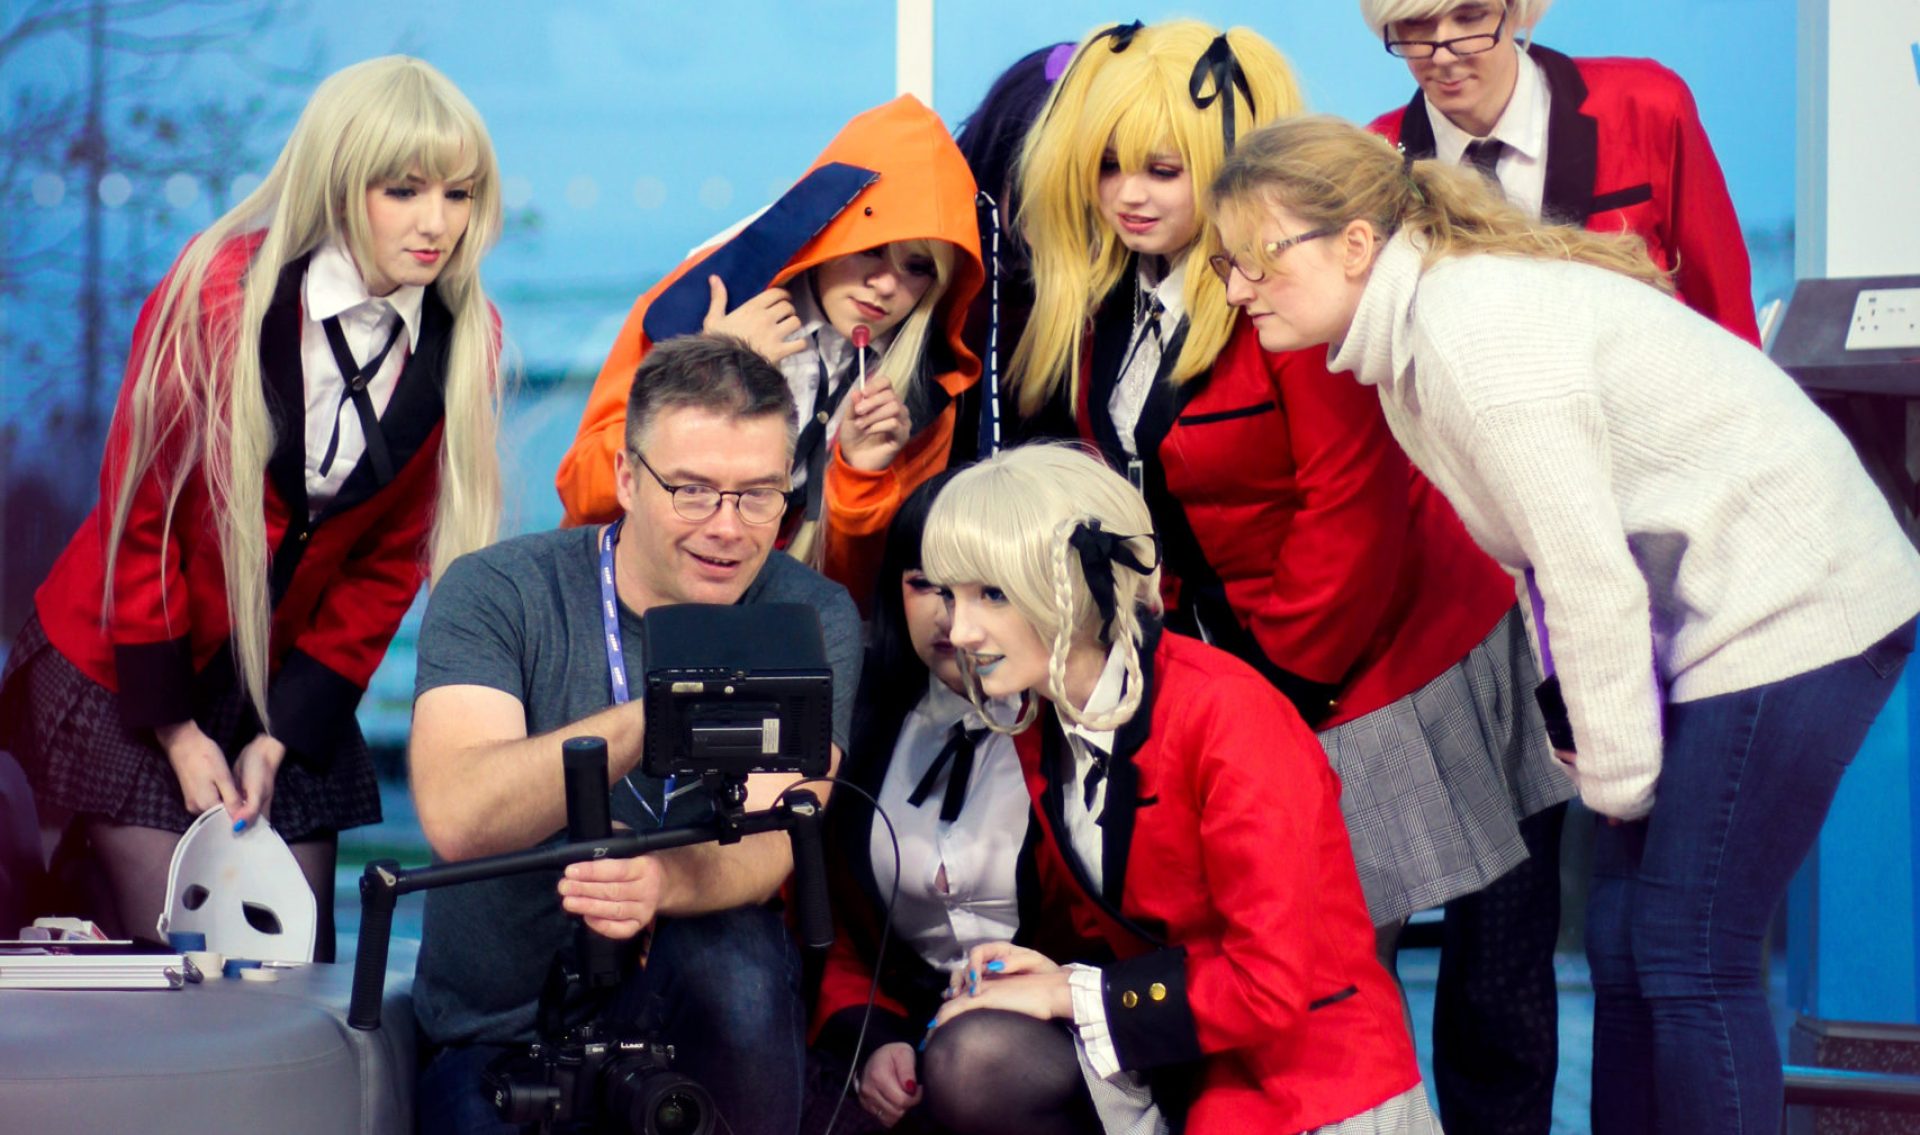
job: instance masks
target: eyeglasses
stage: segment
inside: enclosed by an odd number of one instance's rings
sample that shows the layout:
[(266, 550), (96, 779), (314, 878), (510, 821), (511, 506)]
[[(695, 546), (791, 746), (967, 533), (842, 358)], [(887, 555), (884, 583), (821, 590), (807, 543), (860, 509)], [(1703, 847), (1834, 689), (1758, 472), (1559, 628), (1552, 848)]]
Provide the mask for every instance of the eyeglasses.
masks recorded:
[(709, 485), (693, 483), (674, 485), (665, 481), (636, 449), (629, 447), (628, 452), (670, 496), (674, 512), (682, 518), (691, 521), (703, 521), (715, 515), (726, 497), (734, 498), (737, 512), (742, 521), (751, 524), (767, 524), (781, 517), (790, 503), (788, 491), (767, 487), (758, 487), (741, 490), (721, 490)]
[[(1216, 254), (1208, 258), (1209, 265), (1224, 284), (1230, 284), (1232, 273), (1237, 270), (1248, 283), (1258, 283), (1265, 279), (1266, 271), (1256, 265), (1251, 267), (1240, 262), (1231, 254)], [(1264, 259), (1270, 262), (1287, 249), (1295, 245), (1334, 234), (1340, 231), (1339, 227), (1331, 226), (1313, 230), (1279, 241), (1268, 241), (1262, 247)]]
[(1457, 37), (1441, 41), (1395, 40), (1389, 38), (1390, 26), (1382, 30), (1383, 42), (1387, 53), (1403, 59), (1430, 59), (1442, 46), (1458, 57), (1480, 54), (1490, 50), (1499, 42), (1509, 10), (1503, 7), (1501, 17), (1492, 32)]

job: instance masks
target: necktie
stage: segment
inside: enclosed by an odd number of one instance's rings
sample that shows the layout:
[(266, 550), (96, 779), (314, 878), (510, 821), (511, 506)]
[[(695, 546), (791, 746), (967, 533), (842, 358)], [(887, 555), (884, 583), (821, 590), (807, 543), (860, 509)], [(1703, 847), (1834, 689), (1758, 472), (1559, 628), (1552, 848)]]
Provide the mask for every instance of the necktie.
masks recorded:
[(1496, 168), (1499, 161), (1505, 150), (1505, 143), (1497, 139), (1474, 140), (1467, 145), (1464, 156), (1466, 161), (1497, 187), (1500, 183)]
[(908, 803), (915, 806), (923, 805), (943, 769), (951, 760), (952, 765), (943, 799), (940, 815), (941, 821), (951, 823), (957, 818), (965, 801), (978, 742), (989, 731), (985, 728), (966, 730), (964, 720), (954, 724), (943, 747), (908, 798)]
[(336, 409), (333, 433), (317, 469), (321, 476), (327, 475), (338, 452), (340, 431), (339, 412), (349, 400), (353, 403), (361, 423), (368, 457), (373, 466), (377, 484), (383, 487), (394, 478), (391, 460), (367, 386), (381, 367), (403, 330), (404, 322), (396, 318), (393, 329), (383, 347), (363, 366), (354, 360), (337, 316), (323, 320), (324, 332), (345, 384), (341, 407)]
[(1092, 762), (1083, 784), (1083, 804), (1090, 812), (1093, 807), (1099, 785), (1106, 776), (1111, 755), (1108, 751), (1088, 741), (1083, 737), (1079, 740)]

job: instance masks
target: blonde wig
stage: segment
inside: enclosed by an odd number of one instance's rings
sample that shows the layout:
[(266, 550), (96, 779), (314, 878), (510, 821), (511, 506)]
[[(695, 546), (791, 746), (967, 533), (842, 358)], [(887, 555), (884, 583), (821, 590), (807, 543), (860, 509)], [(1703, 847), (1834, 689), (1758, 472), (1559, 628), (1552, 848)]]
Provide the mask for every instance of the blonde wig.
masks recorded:
[[(1383, 238), (1404, 228), (1414, 235), (1428, 267), (1446, 257), (1481, 253), (1574, 261), (1609, 269), (1671, 293), (1673, 280), (1649, 259), (1643, 239), (1632, 233), (1605, 234), (1540, 222), (1516, 206), (1476, 172), (1429, 159), (1408, 163), (1392, 144), (1366, 130), (1333, 116), (1307, 116), (1269, 126), (1246, 138), (1220, 170), (1208, 193), (1215, 216), (1235, 216), (1239, 210), (1278, 207), (1296, 216), (1307, 228), (1342, 227), (1352, 220), (1367, 220)], [(1257, 249), (1234, 249), (1243, 262), (1274, 270)]]
[(1184, 302), (1190, 329), (1170, 377), (1178, 385), (1207, 370), (1226, 344), (1238, 312), (1227, 304), (1223, 284), (1206, 266), (1213, 250), (1203, 191), (1226, 155), (1222, 124), (1224, 105), (1230, 102), (1240, 133), (1301, 111), (1302, 101), (1290, 66), (1269, 41), (1244, 28), (1224, 33), (1253, 98), (1230, 82), (1204, 110), (1189, 91), (1198, 65), (1221, 33), (1201, 22), (1182, 20), (1137, 29), (1123, 50), (1113, 50), (1119, 39), (1098, 31), (1082, 42), (1027, 138), (1019, 164), (1020, 225), (1031, 247), (1036, 296), (1033, 311), (1008, 368), (1022, 414), (1032, 415), (1065, 384), (1071, 398), (1078, 398), (1080, 344), (1087, 321), (1133, 263), (1133, 257), (1100, 216), (1098, 189), (1102, 159), (1109, 149), (1122, 169), (1143, 169), (1151, 154), (1177, 152), (1192, 182), (1199, 231), (1185, 253)]
[(935, 277), (914, 308), (896, 328), (892, 341), (879, 365), (878, 373), (887, 379), (901, 399), (906, 402), (913, 384), (923, 368), (922, 359), (939, 305), (952, 281), (957, 254), (954, 246), (946, 241), (931, 239), (896, 241), (888, 246), (887, 254), (897, 272), (905, 272), (909, 258), (924, 257), (934, 265)]
[[(373, 187), (416, 173), (430, 180), (471, 181), (473, 202), (467, 228), (433, 285), (454, 318), (444, 392), (445, 414), (428, 563), (433, 579), (456, 557), (494, 539), (502, 500), (496, 441), (500, 409), (499, 332), (480, 280), (479, 262), (500, 234), (499, 173), (490, 137), (477, 111), (451, 82), (424, 61), (393, 55), (353, 65), (327, 78), (314, 93), (267, 177), (253, 192), (188, 245), (155, 300), (152, 339), (141, 345), (120, 409), (129, 447), (113, 502), (107, 543), (106, 604), (113, 603), (114, 566), (133, 499), (143, 479), (157, 477), (166, 496), (167, 527), (190, 478), (202, 477), (216, 519), (238, 675), (266, 728), (270, 620), (264, 494), (266, 464), (276, 445), (259, 365), (261, 328), (282, 269), (330, 239), (341, 240), (361, 266), (374, 262), (366, 196)], [(237, 311), (207, 310), (203, 297), (210, 263), (230, 240), (256, 232), (263, 235), (246, 271)]]
[[(1139, 653), (1144, 634), (1138, 609), (1160, 610), (1158, 557), (1150, 515), (1143, 497), (1101, 460), (1070, 444), (1032, 444), (1011, 448), (958, 473), (936, 496), (922, 539), (922, 562), (929, 578), (944, 584), (969, 583), (997, 587), (1041, 638), (1051, 643), (1046, 695), (1065, 718), (1092, 729), (1112, 729), (1132, 718), (1144, 695)], [(1073, 648), (1106, 650), (1100, 639), (1101, 619), (1071, 540), (1077, 527), (1095, 523), (1106, 532), (1124, 537), (1124, 547), (1149, 570), (1141, 573), (1116, 561), (1111, 567), (1116, 611), (1107, 637), (1112, 649), (1123, 651), (1127, 685), (1122, 701), (1111, 713), (1084, 716), (1065, 691), (1068, 657)], [(977, 682), (969, 680), (969, 695), (991, 726)], [(1010, 730), (1017, 731), (1032, 719), (1030, 711)]]
[[(1360, 0), (1361, 16), (1375, 36), (1382, 36), (1387, 25), (1404, 21), (1436, 18), (1451, 10), (1462, 6), (1468, 0)], [(1529, 34), (1551, 5), (1552, 0), (1505, 0), (1508, 28), (1513, 31), (1517, 45), (1524, 37), (1522, 33)], [(1502, 0), (1484, 0), (1490, 4), (1500, 4)]]

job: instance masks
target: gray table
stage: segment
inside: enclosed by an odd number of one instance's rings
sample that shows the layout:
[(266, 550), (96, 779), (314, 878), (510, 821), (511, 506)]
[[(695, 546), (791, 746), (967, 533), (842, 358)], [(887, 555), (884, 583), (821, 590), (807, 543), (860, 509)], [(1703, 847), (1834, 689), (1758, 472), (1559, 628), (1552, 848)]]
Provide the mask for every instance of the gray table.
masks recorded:
[(413, 944), (395, 941), (380, 1030), (361, 1032), (345, 1024), (352, 965), (317, 965), (286, 971), (272, 984), (215, 978), (177, 991), (0, 991), (0, 1135), (48, 1132), (279, 1135), (410, 1135), (415, 1061), (414, 1026), (408, 990)]

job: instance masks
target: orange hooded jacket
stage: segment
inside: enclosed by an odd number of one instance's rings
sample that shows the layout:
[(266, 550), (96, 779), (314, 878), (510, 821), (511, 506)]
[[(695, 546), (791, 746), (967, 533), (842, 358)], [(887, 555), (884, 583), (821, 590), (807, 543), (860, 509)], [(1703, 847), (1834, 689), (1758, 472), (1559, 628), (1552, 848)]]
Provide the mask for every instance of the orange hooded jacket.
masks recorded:
[[(782, 285), (826, 261), (900, 240), (937, 239), (957, 247), (953, 276), (935, 314), (927, 350), (936, 351), (935, 335), (943, 331), (949, 368), (934, 376), (933, 412), (887, 469), (872, 474), (842, 462), (836, 443), (828, 465), (822, 507), (823, 573), (844, 585), (864, 607), (872, 588), (882, 538), (902, 500), (919, 484), (946, 467), (955, 427), (955, 398), (979, 380), (980, 362), (961, 340), (968, 310), (983, 281), (972, 175), (940, 118), (912, 96), (904, 95), (851, 119), (809, 168), (809, 172), (833, 161), (864, 168), (880, 175), (787, 263), (773, 283)], [(624, 441), (625, 411), (633, 375), (652, 345), (642, 325), (652, 303), (686, 273), (696, 270), (713, 250), (701, 250), (637, 300), (594, 384), (575, 441), (559, 466), (556, 483), (568, 526), (608, 521), (619, 515), (614, 483), (614, 455)], [(734, 304), (751, 297), (729, 297)]]

